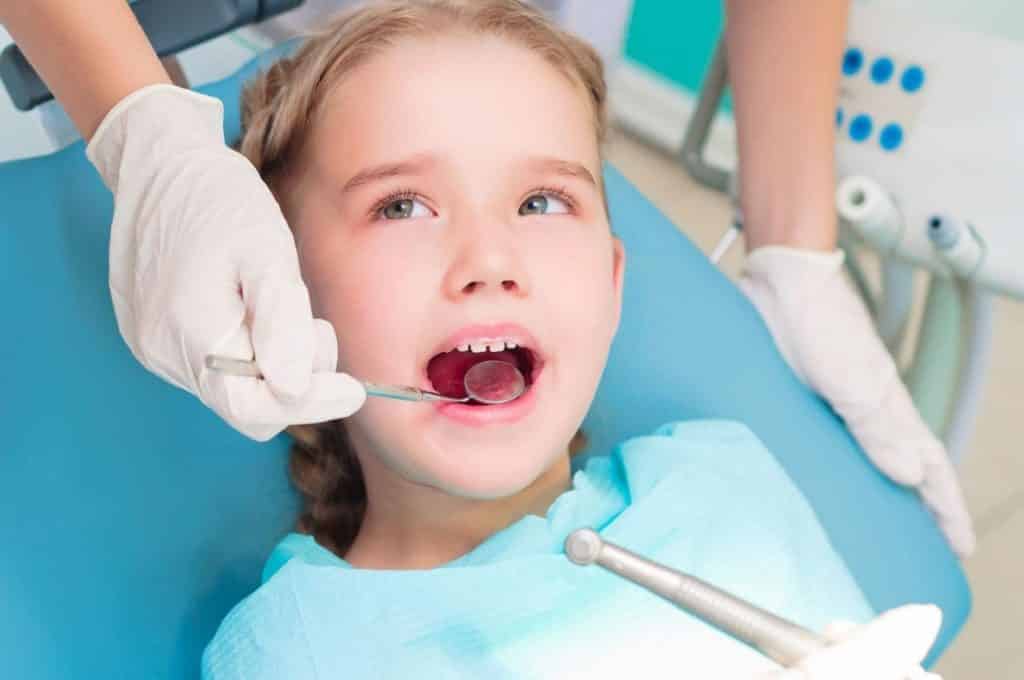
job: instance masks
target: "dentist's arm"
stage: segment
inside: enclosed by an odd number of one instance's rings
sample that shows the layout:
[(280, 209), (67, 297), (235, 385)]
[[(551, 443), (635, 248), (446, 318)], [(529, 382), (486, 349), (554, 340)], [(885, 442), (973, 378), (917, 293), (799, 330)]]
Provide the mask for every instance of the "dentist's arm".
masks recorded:
[[(276, 201), (252, 164), (224, 144), (221, 101), (173, 86), (125, 0), (0, 0), (0, 19), (90, 144), (85, 151), (114, 195), (115, 210), (110, 239), (110, 287), (119, 329), (134, 355), (148, 370), (195, 395), (239, 431), (256, 440), (267, 440), (289, 425), (320, 422), (348, 416), (362, 406), (366, 396), (362, 383), (336, 371), (337, 340), (329, 322), (313, 318), (309, 295), (301, 276), (294, 240)], [(242, 378), (209, 371), (204, 358), (213, 353), (257, 361), (265, 379)]]
[(0, 21), (57, 98), (85, 140), (91, 138), (103, 117), (125, 96), (147, 85), (172, 82), (125, 0), (31, 0), (0, 0)]
[(843, 253), (837, 250), (837, 221), (835, 209), (835, 113), (848, 7), (847, 0), (727, 0), (727, 47), (738, 137), (740, 202), (749, 257), (739, 285), (761, 313), (783, 356), (801, 379), (830, 403), (876, 466), (896, 482), (916, 488), (956, 553), (962, 557), (973, 552), (975, 541), (971, 521), (955, 471), (944, 447), (923, 421), (902, 382), (897, 367), (878, 336), (867, 310), (843, 277)]

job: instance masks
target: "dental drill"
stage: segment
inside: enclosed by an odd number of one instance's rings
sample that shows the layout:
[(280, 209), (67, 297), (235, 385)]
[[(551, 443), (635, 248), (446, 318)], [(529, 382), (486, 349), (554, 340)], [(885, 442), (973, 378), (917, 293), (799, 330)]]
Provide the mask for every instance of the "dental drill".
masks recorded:
[[(583, 566), (595, 563), (669, 601), (749, 646), (787, 668), (794, 666), (806, 657), (830, 645), (825, 638), (784, 618), (777, 616), (695, 577), (659, 564), (606, 541), (594, 529), (582, 528), (571, 533), (564, 542), (565, 553), (573, 563)], [(907, 679), (918, 680), (929, 676), (919, 667)]]

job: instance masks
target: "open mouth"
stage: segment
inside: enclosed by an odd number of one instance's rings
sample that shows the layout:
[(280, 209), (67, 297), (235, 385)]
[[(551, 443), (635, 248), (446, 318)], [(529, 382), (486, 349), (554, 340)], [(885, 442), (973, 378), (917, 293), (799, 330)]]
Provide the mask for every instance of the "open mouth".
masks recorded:
[[(505, 345), (500, 350), (492, 344), (483, 351), (474, 351), (470, 349), (455, 349), (437, 354), (430, 359), (427, 366), (427, 374), (436, 392), (445, 396), (462, 399), (468, 395), (464, 384), (466, 373), (474, 366), (485, 361), (501, 361), (515, 366), (522, 374), (525, 380), (524, 395), (529, 390), (543, 364), (537, 352), (527, 347), (501, 343)], [(476, 406), (486, 406), (480, 402), (472, 399), (466, 404)]]

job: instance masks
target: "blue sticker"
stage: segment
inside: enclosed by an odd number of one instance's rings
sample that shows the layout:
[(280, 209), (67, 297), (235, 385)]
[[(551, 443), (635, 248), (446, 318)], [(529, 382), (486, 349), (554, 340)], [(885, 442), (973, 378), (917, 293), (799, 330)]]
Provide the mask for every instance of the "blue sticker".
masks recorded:
[(894, 150), (900, 146), (903, 138), (903, 131), (901, 126), (896, 123), (889, 123), (880, 131), (879, 142), (883, 149), (890, 151)]
[(885, 84), (891, 77), (894, 70), (894, 66), (892, 60), (887, 57), (879, 57), (873, 64), (870, 72), (872, 80), (878, 84)]
[(901, 77), (901, 85), (904, 90), (909, 93), (913, 93), (920, 89), (923, 85), (925, 77), (924, 70), (916, 64), (905, 69)]
[(836, 109), (836, 124), (837, 128), (841, 126), (843, 121), (844, 115), (842, 107)]
[(866, 114), (860, 114), (853, 118), (849, 127), (849, 134), (851, 139), (857, 142), (862, 142), (870, 136), (873, 126), (871, 118)]
[(857, 73), (860, 69), (863, 63), (863, 54), (858, 48), (848, 48), (844, 55), (842, 65), (842, 70), (845, 75), (851, 76)]

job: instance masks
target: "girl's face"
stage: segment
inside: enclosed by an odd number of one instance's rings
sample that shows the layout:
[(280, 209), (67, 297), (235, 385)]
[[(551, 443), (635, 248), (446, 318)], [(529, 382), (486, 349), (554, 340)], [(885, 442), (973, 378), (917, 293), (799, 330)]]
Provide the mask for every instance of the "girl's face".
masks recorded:
[[(619, 318), (624, 258), (620, 242), (611, 235), (600, 188), (602, 165), (586, 92), (535, 53), (499, 38), (460, 35), (400, 42), (350, 72), (324, 103), (307, 139), (301, 167), (284, 198), (316, 316), (332, 322), (339, 341), (339, 369), (364, 380), (447, 391), (431, 379), (455, 382), (471, 357), (432, 359), (467, 343), (493, 345), (508, 339), (532, 352), (532, 384), (522, 398), (505, 406), (436, 405), (370, 398), (345, 424), (362, 464), (370, 497), (411, 484), (461, 498), (496, 499), (522, 492), (567, 454), (567, 445), (590, 407)], [(520, 348), (512, 356), (531, 365)]]

